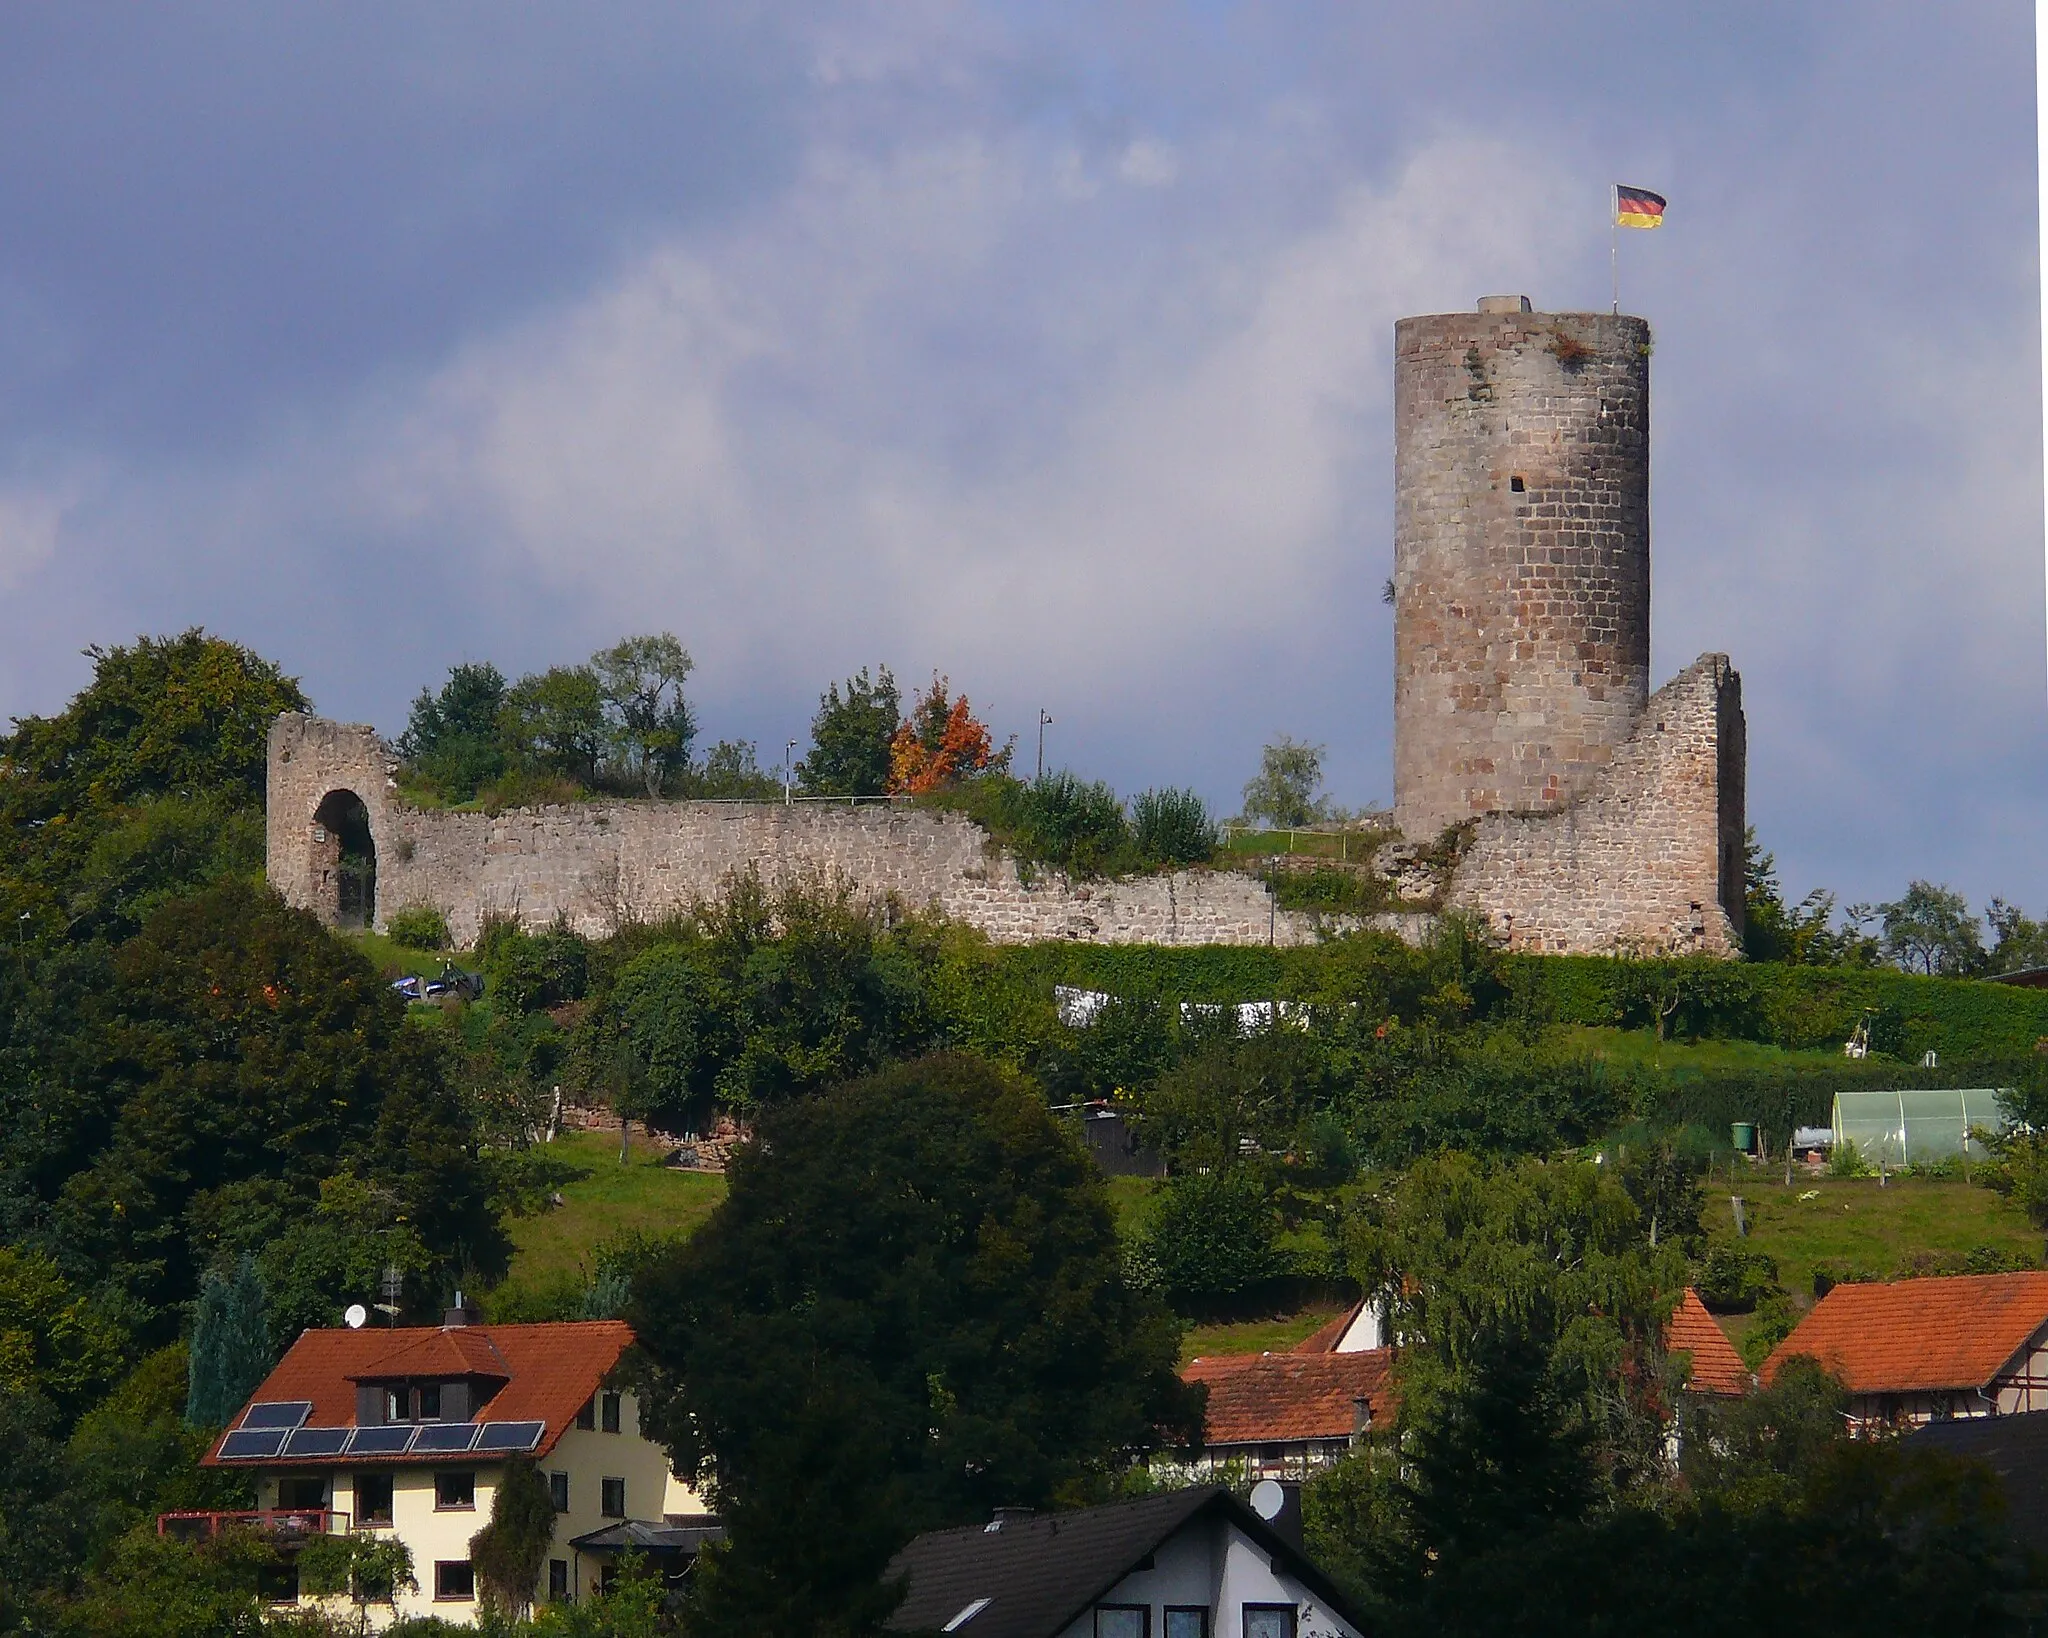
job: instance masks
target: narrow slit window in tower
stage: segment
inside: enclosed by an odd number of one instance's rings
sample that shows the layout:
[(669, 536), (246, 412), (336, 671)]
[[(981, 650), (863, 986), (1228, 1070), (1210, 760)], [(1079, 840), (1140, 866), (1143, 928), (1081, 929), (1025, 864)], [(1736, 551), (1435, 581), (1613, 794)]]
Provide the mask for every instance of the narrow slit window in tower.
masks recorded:
[(1511, 491), (1515, 493), (1524, 493), (1526, 488), (1524, 478), (1518, 474), (1511, 477), (1510, 484)]

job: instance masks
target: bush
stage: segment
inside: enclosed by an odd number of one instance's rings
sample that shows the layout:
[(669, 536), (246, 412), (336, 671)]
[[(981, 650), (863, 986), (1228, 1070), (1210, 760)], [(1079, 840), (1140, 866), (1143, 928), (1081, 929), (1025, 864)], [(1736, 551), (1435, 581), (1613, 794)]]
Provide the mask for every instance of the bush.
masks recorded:
[(1168, 788), (1142, 791), (1132, 802), (1132, 827), (1138, 851), (1148, 862), (1179, 865), (1203, 864), (1212, 857), (1220, 843), (1220, 835), (1201, 798), (1191, 790)]
[(587, 992), (589, 973), (589, 950), (585, 941), (559, 923), (542, 934), (528, 934), (509, 922), (489, 923), (479, 939), (478, 957), (489, 980), (489, 992), (499, 1006), (511, 1012), (532, 1012), (579, 999)]
[(1772, 1296), (1782, 1294), (1778, 1282), (1778, 1267), (1775, 1259), (1763, 1252), (1735, 1246), (1716, 1246), (1710, 1251), (1694, 1283), (1704, 1304), (1712, 1311), (1722, 1313), (1747, 1313)]
[(387, 918), (386, 931), (395, 942), (410, 948), (427, 951), (438, 951), (450, 948), (452, 941), (446, 917), (438, 908), (430, 905), (415, 905), (394, 912)]
[(1169, 1300), (1182, 1312), (1237, 1296), (1285, 1271), (1277, 1245), (1277, 1218), (1254, 1177), (1232, 1169), (1185, 1175), (1173, 1179), (1160, 1195), (1141, 1247)]
[(1127, 863), (1132, 838), (1121, 804), (1107, 783), (1082, 780), (1062, 769), (1045, 775), (1023, 789), (1017, 806), (1019, 846), (1028, 856), (1081, 876), (1106, 874)]

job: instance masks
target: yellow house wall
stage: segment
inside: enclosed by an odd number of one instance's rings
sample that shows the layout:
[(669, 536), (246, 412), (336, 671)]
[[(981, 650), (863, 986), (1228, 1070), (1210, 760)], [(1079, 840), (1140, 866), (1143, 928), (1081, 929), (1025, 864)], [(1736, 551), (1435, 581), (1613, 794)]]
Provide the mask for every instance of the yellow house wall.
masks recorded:
[[(571, 1426), (550, 1453), (535, 1464), (542, 1475), (563, 1471), (569, 1475), (569, 1510), (558, 1517), (548, 1556), (569, 1562), (572, 1588), (579, 1598), (595, 1590), (600, 1562), (576, 1554), (567, 1544), (574, 1538), (617, 1522), (601, 1515), (602, 1478), (625, 1479), (627, 1517), (660, 1523), (665, 1514), (703, 1513), (706, 1509), (697, 1494), (670, 1473), (665, 1451), (640, 1434), (639, 1410), (634, 1395), (621, 1394), (621, 1432), (614, 1434)], [(462, 1624), (475, 1621), (476, 1601), (443, 1601), (434, 1599), (435, 1562), (467, 1560), (471, 1538), (487, 1523), (504, 1464), (456, 1460), (432, 1466), (382, 1468), (393, 1477), (392, 1525), (376, 1528), (377, 1535), (395, 1534), (411, 1551), (418, 1590), (399, 1595), (396, 1616), (431, 1615)], [(464, 1470), (474, 1475), (474, 1507), (446, 1510), (435, 1507), (437, 1473)], [(361, 1516), (354, 1495), (355, 1470), (326, 1469), (330, 1490), (328, 1506), (355, 1525)], [(258, 1476), (258, 1507), (274, 1508), (283, 1472)], [(533, 1594), (536, 1603), (546, 1599), (548, 1573), (545, 1559)], [(389, 1606), (371, 1610), (372, 1623), (381, 1627), (394, 1617)]]

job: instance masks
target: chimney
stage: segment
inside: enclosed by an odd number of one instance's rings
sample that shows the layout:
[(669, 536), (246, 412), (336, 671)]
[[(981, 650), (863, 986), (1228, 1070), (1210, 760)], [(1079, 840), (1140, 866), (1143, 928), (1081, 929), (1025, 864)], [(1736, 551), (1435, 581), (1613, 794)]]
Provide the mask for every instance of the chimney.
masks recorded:
[(1357, 1396), (1352, 1399), (1353, 1419), (1352, 1438), (1354, 1442), (1367, 1431), (1371, 1424), (1371, 1408), (1369, 1400), (1363, 1396)]
[(476, 1323), (477, 1316), (474, 1310), (466, 1304), (463, 1292), (459, 1289), (455, 1292), (453, 1305), (445, 1311), (442, 1324), (444, 1329), (470, 1326)]
[(990, 1523), (984, 1527), (984, 1533), (999, 1533), (1008, 1525), (1019, 1524), (1034, 1517), (1034, 1509), (1022, 1506), (1000, 1506), (994, 1509)]

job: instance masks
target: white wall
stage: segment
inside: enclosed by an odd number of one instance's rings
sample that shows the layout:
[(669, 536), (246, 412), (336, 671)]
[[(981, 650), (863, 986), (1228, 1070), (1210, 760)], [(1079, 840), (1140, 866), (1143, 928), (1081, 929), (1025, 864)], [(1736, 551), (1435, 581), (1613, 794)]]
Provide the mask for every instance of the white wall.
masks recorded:
[[(1203, 1518), (1182, 1529), (1154, 1554), (1154, 1568), (1128, 1575), (1098, 1601), (1103, 1604), (1148, 1605), (1152, 1638), (1163, 1638), (1166, 1606), (1202, 1605), (1211, 1609), (1211, 1638), (1242, 1638), (1242, 1606), (1246, 1604), (1291, 1604), (1297, 1607), (1297, 1638), (1363, 1638), (1362, 1634), (1326, 1607), (1296, 1579), (1276, 1572), (1266, 1552), (1236, 1527), (1216, 1518)], [(1094, 1617), (1092, 1607), (1069, 1626), (1062, 1638), (1094, 1638)]]

